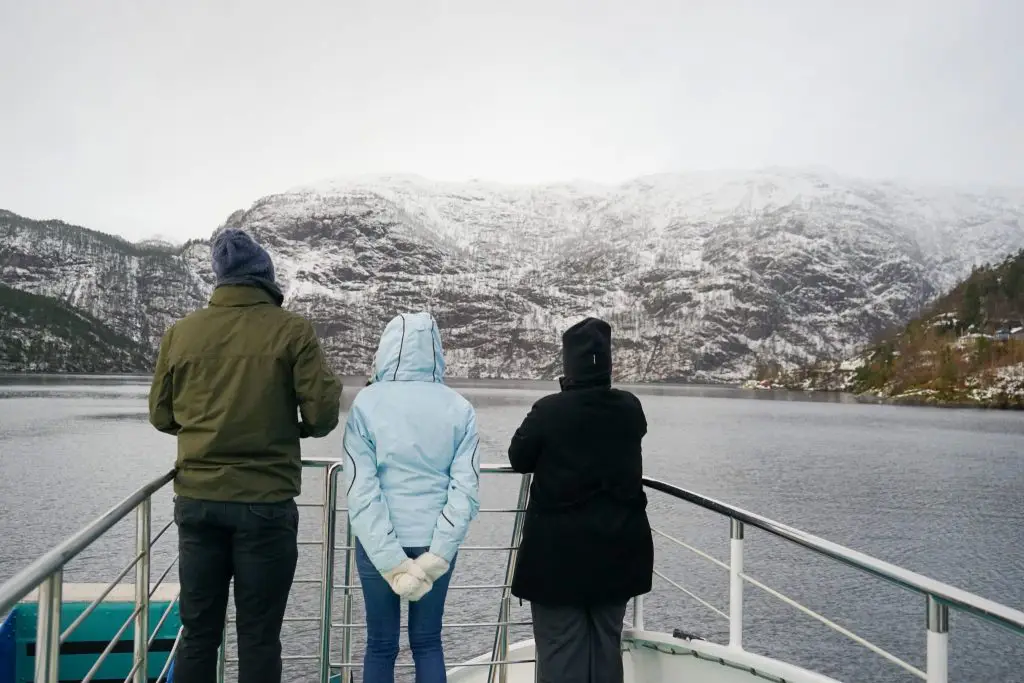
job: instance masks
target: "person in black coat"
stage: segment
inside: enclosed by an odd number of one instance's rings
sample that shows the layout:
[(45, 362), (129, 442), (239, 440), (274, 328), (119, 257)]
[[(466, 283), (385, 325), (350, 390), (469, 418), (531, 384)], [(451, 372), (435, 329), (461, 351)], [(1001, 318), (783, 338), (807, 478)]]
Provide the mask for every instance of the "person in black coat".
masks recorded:
[(625, 608), (632, 597), (651, 592), (653, 567), (653, 542), (646, 510), (647, 498), (643, 489), (641, 441), (648, 428), (640, 402), (632, 393), (611, 388), (611, 327), (604, 321), (589, 317), (567, 330), (562, 336), (564, 376), (559, 379), (562, 391), (542, 398), (532, 408), (510, 442), (509, 459), (514, 471), (534, 474), (511, 590), (514, 596), (531, 602), (539, 683), (621, 683), (623, 676), (620, 644)]

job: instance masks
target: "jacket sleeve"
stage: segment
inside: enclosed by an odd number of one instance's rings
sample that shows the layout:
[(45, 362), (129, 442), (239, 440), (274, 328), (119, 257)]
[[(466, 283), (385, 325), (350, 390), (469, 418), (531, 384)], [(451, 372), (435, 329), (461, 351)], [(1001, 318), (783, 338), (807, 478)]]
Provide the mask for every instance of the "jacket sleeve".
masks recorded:
[(342, 384), (334, 374), (327, 363), (312, 325), (308, 321), (304, 321), (303, 328), (293, 367), (294, 389), (299, 402), (299, 411), (301, 416), (300, 429), (300, 437), (324, 437), (336, 428), (339, 422), (340, 403)]
[(648, 432), (648, 425), (644, 411), (642, 407), (642, 404), (638, 397), (634, 396), (634, 399), (636, 403), (639, 420), (638, 419), (641, 437), (645, 436)]
[(393, 570), (408, 558), (401, 546), (390, 517), (390, 512), (383, 494), (377, 472), (377, 463), (374, 443), (368, 432), (357, 400), (353, 403), (344, 431), (343, 444), (346, 460), (344, 471), (350, 520), (354, 534), (358, 539), (377, 570), (382, 573)]
[(457, 445), (449, 473), (450, 479), (447, 501), (436, 523), (429, 551), (450, 563), (464, 540), (470, 524), (477, 516), (479, 509), (479, 485), (480, 467), (478, 457), (479, 436), (477, 430), (475, 412), (472, 407), (468, 405), (468, 418), (463, 436)]
[(540, 411), (536, 403), (531, 409), (520, 426), (516, 431), (509, 446), (508, 455), (511, 467), (517, 472), (525, 474), (534, 472), (541, 449), (542, 443)]
[(173, 325), (164, 335), (161, 342), (149, 396), (149, 421), (159, 431), (173, 435), (179, 432), (180, 426), (175, 420), (173, 412), (173, 369), (170, 364), (169, 352), (173, 330)]

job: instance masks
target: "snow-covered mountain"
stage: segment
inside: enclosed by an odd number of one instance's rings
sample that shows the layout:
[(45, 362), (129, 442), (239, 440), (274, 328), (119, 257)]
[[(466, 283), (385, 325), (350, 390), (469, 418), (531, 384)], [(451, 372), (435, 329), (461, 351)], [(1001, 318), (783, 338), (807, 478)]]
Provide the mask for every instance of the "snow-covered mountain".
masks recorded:
[[(657, 175), (614, 186), (571, 184), (523, 187), (478, 183), (441, 183), (410, 176), (385, 176), (324, 183), (269, 196), (232, 215), (225, 224), (249, 230), (271, 250), (289, 305), (313, 318), (340, 372), (359, 373), (367, 368), (384, 322), (399, 311), (430, 309), (440, 322), (452, 374), (487, 377), (553, 377), (559, 370), (559, 332), (587, 313), (604, 317), (614, 325), (616, 373), (620, 380), (735, 380), (745, 378), (758, 358), (797, 364), (846, 353), (885, 328), (905, 322), (928, 301), (963, 278), (976, 265), (999, 260), (1024, 246), (1024, 192), (968, 191), (861, 181), (818, 170), (775, 169), (753, 172)], [(0, 213), (0, 280), (18, 288), (60, 298), (108, 322), (117, 331), (154, 346), (169, 321), (203, 304), (210, 287), (208, 243), (194, 242), (175, 248), (135, 245), (56, 222), (35, 222)]]

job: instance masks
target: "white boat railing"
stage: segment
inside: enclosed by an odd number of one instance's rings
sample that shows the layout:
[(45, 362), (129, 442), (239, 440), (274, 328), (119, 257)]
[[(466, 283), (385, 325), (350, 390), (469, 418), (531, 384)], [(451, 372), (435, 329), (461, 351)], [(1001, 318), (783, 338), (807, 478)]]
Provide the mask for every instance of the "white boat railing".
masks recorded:
[[(728, 615), (656, 570), (655, 575), (692, 597), (715, 613), (729, 620), (729, 645), (741, 649), (743, 632), (743, 589), (745, 583), (749, 583), (813, 618), (928, 683), (947, 683), (948, 677), (950, 607), (1007, 628), (1017, 635), (1024, 637), (1024, 612), (981, 597), (748, 511), (658, 480), (644, 477), (644, 486), (730, 518), (730, 562), (726, 563), (657, 529), (653, 532), (730, 572), (730, 579)], [(925, 598), (926, 654), (926, 669), (922, 670), (752, 577), (744, 571), (744, 547), (745, 525), (757, 528), (839, 562), (918, 594)]]
[[(729, 612), (719, 609), (655, 568), (655, 575), (729, 622), (729, 646), (743, 648), (743, 590), (747, 582), (819, 621), (928, 683), (948, 683), (949, 608), (977, 616), (1024, 636), (1024, 613), (720, 501), (650, 478), (643, 479), (648, 488), (726, 516), (730, 520), (730, 557), (727, 563), (656, 528), (653, 533), (729, 571)], [(34, 590), (38, 589), (38, 620), (35, 669), (35, 683), (58, 683), (59, 648), (124, 578), (135, 569), (135, 606), (82, 682), (90, 682), (130, 625), (134, 627), (133, 665), (124, 683), (147, 683), (149, 649), (176, 603), (176, 595), (153, 628), (149, 625), (150, 599), (175, 566), (177, 554), (152, 586), (152, 549), (173, 523), (166, 524), (152, 537), (151, 498), (174, 478), (172, 470), (142, 487), (75, 534), (37, 559), (0, 587), (0, 615), (7, 613)], [(921, 670), (745, 573), (743, 560), (745, 527), (754, 527), (923, 596), (926, 601), (927, 667)], [(306, 458), (303, 467), (325, 469), (322, 503), (300, 503), (304, 508), (321, 508), (322, 538), (318, 541), (301, 540), (300, 545), (321, 546), (320, 579), (295, 580), (296, 584), (317, 584), (321, 586), (318, 617), (286, 617), (285, 621), (320, 624), (319, 652), (314, 655), (283, 655), (284, 661), (305, 660), (318, 662), (318, 683), (329, 683), (336, 673), (346, 682), (357, 665), (352, 658), (352, 631), (365, 625), (353, 620), (354, 592), (361, 589), (355, 576), (355, 543), (346, 513), (345, 544), (336, 546), (337, 526), (338, 501), (342, 460)], [(62, 633), (60, 624), (64, 567), (133, 511), (137, 519), (133, 559)], [(444, 629), (495, 628), (490, 660), (461, 665), (489, 667), (488, 683), (505, 683), (510, 664), (533, 664), (533, 660), (509, 660), (509, 627), (530, 625), (511, 621), (511, 585), (531, 482), (530, 475), (521, 475), (516, 507), (480, 510), (515, 514), (510, 544), (503, 546), (463, 546), (460, 551), (504, 552), (508, 555), (502, 584), (452, 585), (451, 590), (501, 589), (502, 595), (495, 622), (445, 623)], [(634, 599), (632, 630), (645, 630), (643, 596)], [(222, 639), (217, 679), (223, 682), (225, 665), (235, 660), (226, 658), (227, 637)], [(340, 661), (331, 662), (333, 630), (341, 630)], [(180, 630), (157, 682), (164, 680), (182, 637)], [(513, 474), (508, 465), (482, 465), (482, 474)], [(342, 621), (333, 621), (334, 591), (342, 592)], [(342, 584), (335, 584), (336, 551), (344, 552)]]
[[(174, 479), (173, 469), (143, 486), (87, 526), (25, 567), (0, 587), (0, 617), (6, 614), (33, 591), (37, 590), (38, 611), (34, 682), (39, 683), (58, 683), (60, 647), (134, 569), (135, 573), (135, 607), (105, 647), (81, 683), (90, 683), (130, 626), (134, 626), (132, 667), (124, 683), (146, 683), (148, 679), (148, 654), (157, 634), (177, 604), (179, 595), (175, 595), (152, 630), (149, 625), (150, 600), (179, 560), (177, 552), (154, 585), (150, 585), (152, 548), (174, 523), (169, 522), (152, 538), (152, 497)], [(285, 617), (285, 622), (303, 622), (320, 624), (319, 652), (315, 655), (282, 655), (284, 661), (319, 661), (319, 683), (328, 683), (336, 672), (345, 676), (360, 665), (352, 660), (352, 629), (366, 625), (353, 622), (354, 592), (361, 589), (355, 578), (355, 543), (346, 513), (345, 545), (336, 546), (337, 514), (348, 510), (337, 506), (342, 460), (319, 458), (303, 458), (303, 467), (325, 469), (322, 503), (297, 503), (302, 508), (320, 508), (322, 517), (322, 537), (320, 541), (298, 540), (299, 546), (321, 546), (320, 579), (296, 579), (293, 584), (318, 584), (321, 588), (319, 617)], [(136, 537), (133, 560), (111, 580), (62, 633), (60, 618), (63, 601), (64, 567), (134, 511), (136, 515)], [(511, 579), (531, 477), (522, 475), (517, 507), (509, 509), (480, 509), (486, 513), (514, 513), (513, 538), (508, 546), (461, 546), (460, 551), (506, 552), (507, 560), (503, 584), (451, 585), (450, 590), (502, 589), (498, 618), (495, 622), (445, 623), (444, 629), (495, 628), (491, 661), (464, 666), (489, 666), (489, 681), (506, 681), (509, 664), (533, 664), (533, 660), (508, 660), (509, 626), (529, 626), (530, 622), (511, 622)], [(227, 626), (233, 621), (227, 617), (218, 660), (217, 681), (223, 683), (226, 665), (238, 661), (227, 657)], [(164, 682), (181, 640), (180, 628), (156, 683)], [(341, 661), (330, 662), (333, 629), (342, 630)], [(332, 612), (335, 590), (342, 590), (344, 620), (334, 624)], [(343, 584), (334, 584), (336, 551), (345, 552)], [(506, 466), (482, 466), (483, 473), (504, 473), (512, 471)]]
[[(142, 487), (78, 532), (38, 558), (0, 587), (0, 615), (6, 614), (31, 592), (38, 589), (38, 614), (34, 681), (41, 683), (57, 683), (60, 647), (85, 620), (120, 581), (135, 569), (135, 606), (133, 612), (116, 633), (81, 682), (89, 683), (129, 627), (134, 625), (134, 655), (132, 673), (126, 679), (126, 683), (146, 683), (149, 647), (155, 637), (149, 637), (149, 600), (155, 589), (150, 589), (152, 547), (168, 527), (151, 540), (151, 500), (153, 495), (174, 478), (172, 470)], [(63, 573), (65, 566), (119, 522), (135, 511), (136, 516), (136, 541), (133, 559), (85, 610), (62, 633), (60, 619), (62, 603)], [(169, 607), (156, 627), (161, 627), (170, 611)]]

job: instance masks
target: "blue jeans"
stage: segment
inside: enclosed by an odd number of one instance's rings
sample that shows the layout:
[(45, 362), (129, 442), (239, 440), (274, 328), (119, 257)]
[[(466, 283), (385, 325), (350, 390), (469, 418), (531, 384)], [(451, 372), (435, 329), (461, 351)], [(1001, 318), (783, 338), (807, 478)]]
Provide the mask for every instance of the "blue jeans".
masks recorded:
[[(395, 662), (399, 651), (400, 627), (400, 599), (373, 565), (361, 544), (356, 540), (356, 564), (363, 592), (367, 627), (367, 640), (362, 679), (363, 683), (393, 683)], [(433, 583), (431, 590), (419, 600), (409, 603), (409, 643), (414, 658), (416, 683), (445, 683), (447, 679), (441, 637), (442, 621), (446, 596), (455, 564), (454, 557), (448, 572)], [(403, 548), (407, 555), (413, 559), (426, 552), (428, 548)]]

